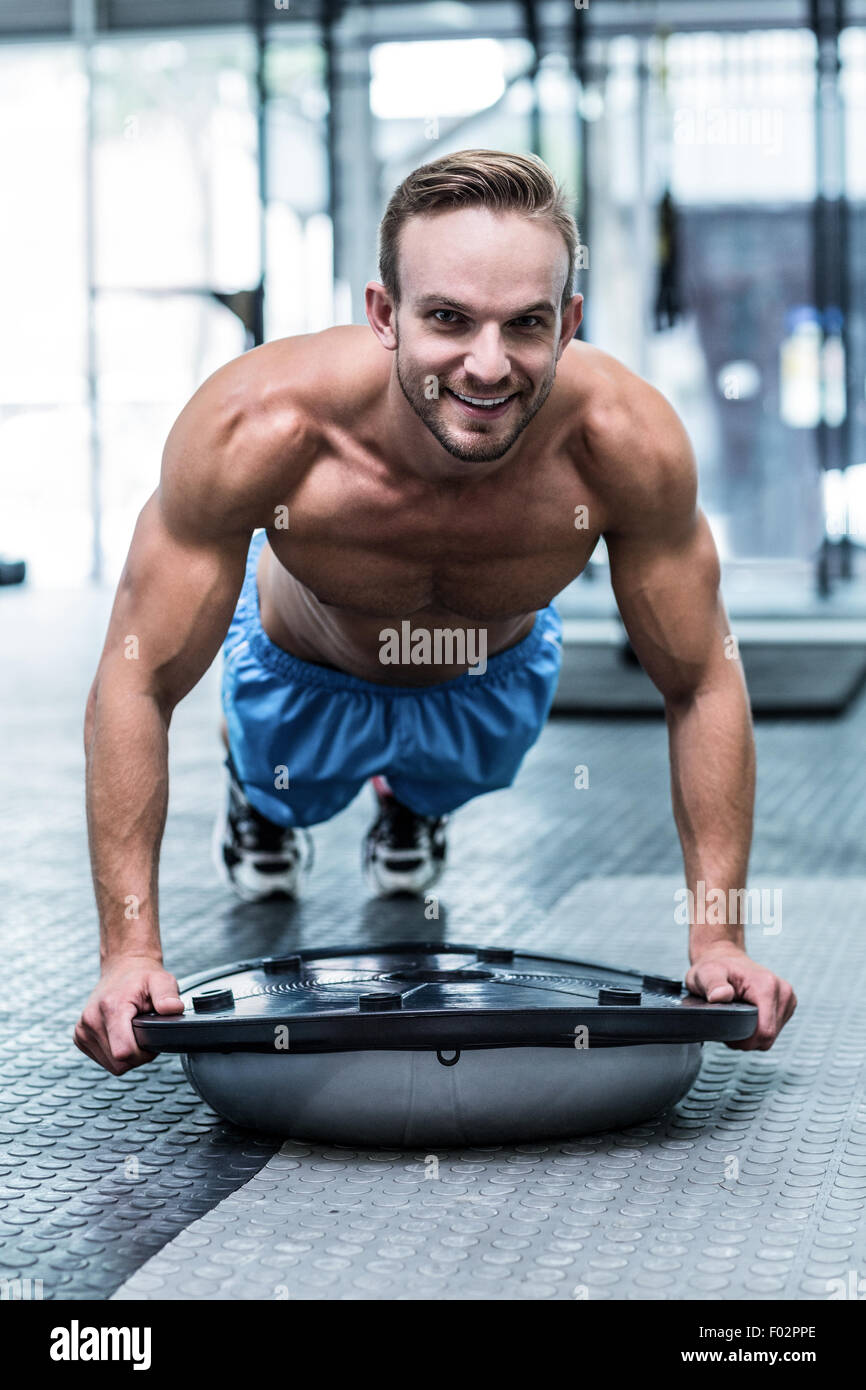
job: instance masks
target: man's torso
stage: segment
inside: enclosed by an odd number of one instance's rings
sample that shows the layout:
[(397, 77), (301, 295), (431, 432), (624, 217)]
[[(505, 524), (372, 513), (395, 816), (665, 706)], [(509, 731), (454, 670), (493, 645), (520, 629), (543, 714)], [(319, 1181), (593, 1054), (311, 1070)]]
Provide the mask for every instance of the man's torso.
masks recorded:
[[(382, 664), (382, 632), (409, 621), (413, 637), (419, 630), (483, 630), (487, 657), (516, 644), (530, 632), (536, 613), (583, 571), (602, 531), (605, 511), (581, 427), (597, 398), (622, 389), (614, 360), (582, 343), (571, 343), (562, 356), (550, 396), (515, 444), (509, 457), (484, 478), (470, 482), (429, 482), (393, 465), (400, 442), (389, 438), (382, 406), (393, 359), (367, 328), (347, 327), (304, 338), (304, 380), (286, 381), (286, 393), (312, 420), (316, 442), (312, 461), (294, 487), (288, 484), (269, 526), (257, 571), (262, 625), (272, 641), (300, 658), (340, 669), (367, 680), (424, 685), (458, 676), (467, 666)], [(257, 368), (279, 400), (280, 349), (298, 339), (268, 344)]]

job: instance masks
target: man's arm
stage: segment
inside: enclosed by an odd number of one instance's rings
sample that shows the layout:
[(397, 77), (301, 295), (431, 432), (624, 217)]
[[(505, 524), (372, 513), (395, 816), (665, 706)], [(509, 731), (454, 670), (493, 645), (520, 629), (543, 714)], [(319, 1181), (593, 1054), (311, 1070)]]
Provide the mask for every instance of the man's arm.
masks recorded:
[(295, 443), (290, 422), (280, 421), (278, 448), (256, 417), (251, 421), (240, 392), (232, 392), (232, 363), (205, 384), (182, 413), (167, 440), (159, 488), (140, 513), (115, 600), (104, 648), (88, 701), (85, 724), (88, 832), (100, 927), (102, 975), (74, 1032), (78, 1047), (116, 1074), (150, 1059), (136, 1044), (130, 1021), (139, 1010), (181, 1011), (176, 981), (162, 966), (157, 891), (159, 849), (166, 817), (168, 790), (168, 730), (174, 707), (197, 683), (221, 648), (242, 585), (249, 540), (255, 525), (267, 523), (277, 477), (285, 481), (285, 451)]
[[(742, 669), (719, 590), (720, 566), (708, 523), (696, 504), (697, 478), (693, 452), (684, 428), (668, 403), (655, 393), (644, 446), (645, 464), (630, 463), (634, 492), (613, 509), (613, 523), (605, 534), (614, 591), (631, 643), (644, 669), (664, 696), (669, 739), (673, 807), (692, 903), (743, 901), (736, 891), (745, 888), (752, 831), (755, 779), (755, 756), (750, 711)], [(768, 1049), (797, 1004), (790, 985), (747, 957), (743, 923), (724, 911), (718, 924), (690, 919), (688, 988), (714, 1002), (741, 998), (758, 1005), (759, 1019), (755, 1035), (737, 1047)]]

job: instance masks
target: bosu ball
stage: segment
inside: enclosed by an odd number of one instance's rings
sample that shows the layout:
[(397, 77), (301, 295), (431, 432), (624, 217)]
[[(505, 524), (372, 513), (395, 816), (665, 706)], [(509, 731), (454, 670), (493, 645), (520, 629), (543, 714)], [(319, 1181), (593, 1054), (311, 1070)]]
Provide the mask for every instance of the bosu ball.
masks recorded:
[(180, 1052), (187, 1077), (202, 1098), (230, 1122), (272, 1133), (330, 1143), (399, 1147), (456, 1146), (562, 1137), (637, 1124), (683, 1097), (699, 1071), (702, 1042), (743, 1040), (755, 1031), (758, 1010), (746, 1003), (712, 1004), (685, 992), (680, 980), (510, 949), (449, 944), (398, 943), (364, 950), (338, 947), (237, 963), (188, 978), (179, 984), (185, 1015), (138, 1014), (132, 1025), (143, 1050)]

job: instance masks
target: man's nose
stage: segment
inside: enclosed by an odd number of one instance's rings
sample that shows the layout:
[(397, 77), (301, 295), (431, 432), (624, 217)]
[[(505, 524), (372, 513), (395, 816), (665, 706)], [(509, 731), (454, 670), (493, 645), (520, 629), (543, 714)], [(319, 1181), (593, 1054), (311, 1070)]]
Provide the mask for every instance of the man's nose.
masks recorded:
[(498, 326), (493, 325), (488, 328), (479, 330), (473, 339), (470, 351), (467, 353), (464, 364), (467, 376), (473, 378), (483, 385), (494, 385), (507, 379), (510, 374), (510, 360), (505, 350), (502, 334)]

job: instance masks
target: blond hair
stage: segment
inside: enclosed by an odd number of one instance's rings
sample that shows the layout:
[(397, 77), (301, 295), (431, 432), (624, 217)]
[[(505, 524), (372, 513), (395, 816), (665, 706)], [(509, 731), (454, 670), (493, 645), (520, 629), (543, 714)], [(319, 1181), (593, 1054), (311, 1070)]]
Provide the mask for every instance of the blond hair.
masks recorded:
[(561, 303), (562, 313), (570, 302), (579, 238), (578, 226), (568, 208), (566, 194), (541, 158), (485, 149), (467, 149), (447, 155), (413, 170), (393, 192), (379, 227), (379, 278), (397, 305), (401, 301), (398, 268), (400, 231), (410, 217), (446, 210), (475, 206), (502, 212), (516, 212), (538, 221), (546, 221), (562, 234), (568, 253), (568, 270)]

